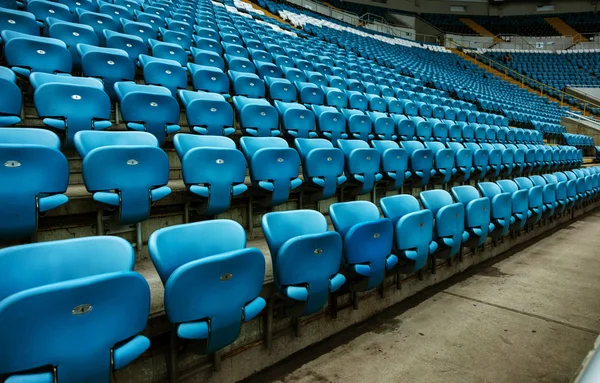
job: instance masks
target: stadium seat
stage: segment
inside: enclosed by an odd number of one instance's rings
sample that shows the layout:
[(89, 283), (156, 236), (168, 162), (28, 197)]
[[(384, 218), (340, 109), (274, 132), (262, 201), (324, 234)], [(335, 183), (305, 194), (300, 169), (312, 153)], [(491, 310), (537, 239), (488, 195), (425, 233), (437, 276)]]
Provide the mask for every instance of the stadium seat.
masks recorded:
[(168, 227), (157, 230), (149, 237), (148, 246), (150, 256), (165, 287), (164, 297), (166, 317), (174, 326), (178, 338), (189, 340), (206, 340), (205, 353), (215, 352), (230, 344), (238, 338), (242, 322), (247, 322), (259, 315), (266, 305), (265, 300), (259, 296), (263, 283), (265, 271), (265, 259), (261, 251), (255, 248), (246, 248), (246, 234), (241, 225), (232, 220), (212, 220)]
[(543, 198), (543, 188), (540, 186), (535, 186), (531, 180), (531, 179), (524, 177), (519, 177), (512, 180), (519, 186), (519, 189), (528, 191), (529, 209), (532, 214), (528, 223), (532, 226), (540, 221), (544, 215), (547, 209), (544, 205)]
[(246, 161), (242, 153), (236, 149), (235, 143), (230, 138), (214, 136), (202, 136), (187, 134), (176, 134), (173, 140), (174, 145), (182, 165), (183, 181), (190, 192), (201, 197), (206, 200), (205, 214), (214, 215), (222, 213), (228, 210), (233, 197), (240, 195), (249, 188), (244, 184), (246, 173)]
[(180, 115), (180, 111), (178, 102), (167, 88), (159, 86), (147, 85), (139, 85), (132, 82), (117, 82), (115, 85), (115, 91), (118, 97), (122, 117), (126, 124), (127, 128), (137, 131), (145, 131), (154, 135), (158, 139), (159, 146), (163, 146), (166, 137), (179, 131), (180, 127), (178, 124)]
[(276, 100), (275, 99), (274, 104), (279, 113), (283, 134), (293, 138), (314, 138), (318, 136), (315, 130), (315, 117), (313, 112), (305, 107), (304, 105), (296, 103), (289, 103)]
[(16, 246), (0, 250), (0, 320), (4, 325), (0, 330), (0, 373), (10, 382), (29, 382), (110, 381), (115, 371), (121, 369), (135, 360), (150, 347), (149, 338), (138, 334), (145, 329), (150, 310), (150, 289), (144, 277), (134, 271), (135, 254), (131, 245), (120, 237), (89, 237)]
[(547, 219), (554, 215), (556, 209), (558, 205), (556, 193), (556, 184), (552, 183), (548, 183), (545, 178), (539, 175), (530, 175), (529, 178), (534, 186), (542, 186), (542, 194), (544, 207), (544, 211), (542, 215), (542, 219)]
[(81, 60), (76, 48), (79, 43), (91, 45), (98, 45), (99, 41), (95, 31), (89, 26), (84, 24), (67, 22), (50, 17), (46, 19), (48, 27), (47, 30), (49, 37), (63, 41), (66, 45), (71, 55), (73, 69), (81, 70)]
[(386, 270), (390, 270), (398, 263), (398, 257), (392, 253), (392, 246), (394, 231), (392, 220), (380, 217), (379, 209), (372, 203), (367, 201), (337, 202), (329, 206), (329, 214), (335, 229), (341, 236), (343, 240), (343, 263), (354, 275), (350, 276), (350, 282), (357, 282), (354, 287), (355, 291), (364, 291), (374, 288), (383, 282)]
[(454, 150), (446, 147), (443, 143), (431, 141), (433, 142), (426, 142), (424, 147), (431, 150), (433, 154), (433, 165), (435, 172), (433, 179), (434, 182), (439, 182), (442, 184), (447, 184), (454, 176), (457, 172), (455, 165), (455, 155)]
[(187, 64), (188, 54), (184, 49), (179, 46), (175, 44), (171, 44), (159, 41), (152, 38), (147, 40), (153, 57), (171, 60), (176, 61), (183, 66)]
[(273, 100), (277, 100), (285, 102), (293, 102), (297, 100), (297, 93), (296, 88), (289, 80), (280, 78), (276, 78), (268, 76), (264, 78), (266, 84), (269, 91), (269, 97)]
[(199, 92), (195, 92), (184, 90), (179, 90), (179, 97), (184, 105), (188, 124), (195, 133), (206, 135), (219, 135), (228, 136), (235, 133), (233, 109), (223, 96), (215, 93)]
[(228, 74), (231, 79), (232, 85), (233, 83), (234, 94), (251, 98), (261, 98), (265, 97), (265, 84), (263, 80), (259, 78), (256, 74), (250, 73), (238, 72), (230, 70), (229, 69)]
[(144, 132), (112, 132), (80, 131), (74, 137), (75, 147), (83, 160), (82, 169), (83, 177), (86, 188), (92, 194), (94, 200), (106, 205), (118, 208), (118, 224), (136, 224), (148, 218), (151, 204), (165, 197), (172, 192), (167, 185), (169, 177), (169, 163), (166, 153), (158, 147), (158, 141), (154, 135)]
[(268, 192), (269, 196), (269, 205), (276, 206), (284, 203), (288, 200), (290, 191), (302, 185), (302, 181), (299, 177), (300, 165), (300, 158), (297, 151), (289, 147), (286, 141), (281, 138), (273, 137), (242, 137), (240, 140), (241, 149), (247, 159), (251, 179), (254, 186)]
[(412, 173), (408, 170), (408, 166), (409, 157), (407, 151), (399, 146), (396, 142), (387, 140), (372, 140), (371, 145), (378, 150), (381, 156), (381, 174), (383, 175), (383, 179), (388, 180), (389, 187), (393, 190), (397, 190), (403, 187), (405, 180), (410, 179)]
[(72, 148), (74, 135), (78, 132), (84, 130), (102, 130), (111, 126), (110, 118), (111, 108), (110, 99), (104, 91), (102, 83), (98, 79), (65, 76), (42, 73), (33, 73), (30, 77), (30, 82), (35, 90), (33, 99), (37, 113), (44, 123), (54, 129), (61, 132), (64, 145)]
[(503, 193), (508, 193), (511, 195), (512, 215), (515, 220), (510, 229), (519, 231), (524, 228), (532, 214), (529, 210), (529, 195), (528, 190), (520, 190), (518, 185), (512, 180), (500, 180), (495, 182), (500, 188)]
[(138, 56), (142, 68), (144, 77), (144, 82), (149, 85), (157, 85), (168, 89), (174, 97), (179, 89), (186, 89), (188, 80), (186, 70), (177, 62), (173, 60), (157, 58), (143, 54)]
[(409, 157), (409, 170), (411, 173), (411, 177), (405, 180), (407, 186), (411, 188), (418, 187), (423, 187), (429, 183), (432, 177), (436, 175), (436, 172), (433, 168), (434, 155), (431, 149), (427, 148), (419, 141), (401, 141), (400, 146), (405, 149)]
[(60, 139), (53, 133), (44, 129), (10, 127), (12, 128), (0, 128), (0, 163), (5, 164), (0, 171), (4, 186), (0, 192), (2, 198), (0, 204), (0, 241), (13, 240), (32, 236), (36, 232), (38, 221), (38, 215), (67, 203), (68, 197), (62, 194), (66, 192), (68, 183), (69, 171), (67, 160), (60, 150)]
[(123, 33), (113, 31), (106, 29), (103, 31), (105, 39), (105, 44), (107, 48), (120, 49), (126, 52), (131, 60), (136, 64), (140, 55), (147, 55), (148, 51), (148, 47), (145, 41), (140, 37)]
[(491, 208), (490, 215), (490, 219), (495, 228), (489, 235), (495, 241), (507, 235), (511, 227), (515, 223), (516, 219), (512, 214), (511, 198), (512, 198), (511, 194), (507, 192), (503, 192), (497, 184), (492, 182), (479, 182), (477, 185), (481, 195), (489, 199)]
[(336, 291), (345, 283), (346, 279), (339, 271), (342, 258), (342, 240), (339, 233), (332, 231), (328, 231), (328, 223), (324, 216), (319, 212), (312, 210), (296, 210), (291, 211), (266, 213), (262, 219), (262, 226), (271, 255), (273, 268), (273, 274), (277, 288), (285, 297), (295, 302), (298, 308), (286, 308), (287, 315), (292, 316), (309, 315), (323, 308), (327, 302), (329, 294)]
[(359, 187), (358, 194), (364, 194), (373, 191), (376, 183), (382, 179), (382, 174), (379, 173), (381, 157), (377, 149), (370, 148), (367, 142), (360, 140), (338, 140), (338, 145), (344, 154), (345, 160), (345, 173), (351, 182)]
[(297, 138), (294, 142), (301, 159), (304, 181), (320, 190), (321, 194), (319, 199), (326, 199), (334, 196), (338, 187), (346, 182), (347, 178), (344, 174), (344, 153), (339, 149), (334, 147), (332, 143), (325, 139), (317, 139)]
[(452, 188), (452, 195), (456, 201), (462, 203), (465, 209), (465, 227), (469, 234), (469, 240), (464, 243), (465, 246), (476, 248), (483, 246), (486, 240), (495, 230), (495, 226), (491, 221), (491, 203), (489, 198), (485, 196), (481, 197), (479, 191), (473, 186), (466, 185), (464, 186), (456, 186)]
[(268, 137), (280, 135), (279, 126), (279, 115), (276, 108), (272, 106), (269, 102), (264, 99), (256, 99), (239, 96), (233, 96), (233, 103), (238, 116), (241, 129), (246, 134), (257, 137)]
[(0, 95), (0, 127), (18, 124), (21, 120), (22, 98), (22, 93), (16, 82), (17, 81), (15, 73), (6, 67), (0, 67), (0, 87), (3, 91)]
[(32, 73), (38, 72), (47, 73), (70, 73), (72, 68), (72, 59), (65, 43), (61, 40), (45, 37), (40, 37), (26, 34), (10, 30), (2, 30), (0, 34), (4, 47), (3, 52), (6, 63), (16, 74), (27, 78)]
[[(229, 79), (221, 69), (215, 67), (199, 65), (192, 63), (188, 63), (187, 67), (192, 79), (193, 89), (201, 91), (221, 94), (224, 98), (229, 98), (230, 84)], [(182, 79), (180, 88), (185, 89), (183, 78)], [(187, 84), (187, 74), (185, 77), (185, 84)]]
[[(469, 234), (465, 229), (465, 209), (462, 203), (454, 203), (451, 195), (447, 191), (438, 189), (420, 192), (420, 199), (423, 207), (431, 212), (434, 218), (434, 239), (438, 245), (438, 250), (433, 254), (434, 258), (449, 259), (459, 254), (463, 245), (469, 238)], [(432, 272), (435, 268), (435, 262), (432, 262)]]
[(330, 140), (336, 148), (339, 139), (344, 139), (348, 138), (348, 134), (346, 132), (346, 120), (343, 114), (333, 107), (317, 105), (310, 105), (315, 115), (317, 124), (317, 129), (320, 136)]
[(347, 121), (347, 131), (350, 137), (367, 142), (374, 138), (372, 131), (372, 123), (370, 118), (363, 112), (359, 110), (347, 109), (341, 109), (342, 113)]
[(431, 211), (427, 210), (421, 210), (419, 202), (416, 198), (411, 195), (397, 195), (380, 199), (381, 208), (385, 217), (391, 220), (394, 226), (394, 244), (393, 253), (399, 258), (397, 268), (400, 273), (409, 274), (416, 272), (422, 269), (426, 264), (428, 257), (434, 253), (438, 247), (437, 243), (433, 240), (433, 217)]
[(104, 89), (111, 99), (116, 101), (117, 97), (116, 93), (114, 89), (114, 83), (122, 81), (133, 81), (135, 77), (135, 65), (124, 50), (117, 49), (97, 47), (85, 44), (77, 44), (77, 50), (81, 58), (81, 63), (84, 76), (100, 78), (104, 85)]
[(0, 7), (0, 31), (13, 31), (36, 36), (40, 36), (40, 27), (32, 13), (15, 9), (11, 9), (4, 7)]

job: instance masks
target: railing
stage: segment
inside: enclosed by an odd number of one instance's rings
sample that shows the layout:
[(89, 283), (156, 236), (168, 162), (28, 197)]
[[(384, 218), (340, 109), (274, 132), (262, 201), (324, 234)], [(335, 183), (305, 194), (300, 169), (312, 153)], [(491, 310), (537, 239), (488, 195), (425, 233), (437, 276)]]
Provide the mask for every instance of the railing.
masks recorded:
[(592, 119), (570, 111), (565, 112), (572, 118), (579, 120), (583, 120), (594, 125), (590, 126), (592, 128), (599, 131), (600, 133), (600, 122), (596, 120)]
[[(585, 116), (589, 108), (600, 108), (600, 105), (594, 103), (583, 99), (533, 79), (498, 62), (473, 50), (465, 50), (466, 46), (453, 42), (457, 49), (462, 49), (465, 54), (475, 56), (475, 59), (504, 74), (504, 80), (507, 80), (509, 76), (519, 83), (524, 88), (530, 84), (534, 84), (540, 88), (539, 92), (541, 96), (545, 96), (549, 98), (556, 98), (561, 106), (567, 105), (565, 102), (565, 97), (571, 97), (583, 103), (583, 116)], [(550, 91), (558, 92), (560, 98), (550, 94)]]
[[(481, 48), (488, 49), (492, 48), (509, 49), (536, 50), (540, 51), (545, 50), (551, 51), (564, 50), (575, 48), (580, 49), (600, 49), (600, 32), (597, 33), (581, 34), (571, 36), (550, 36), (544, 37), (524, 36), (513, 34), (500, 34), (493, 36), (483, 36), (476, 34), (464, 34), (450, 33), (446, 34), (446, 40), (452, 38), (468, 48)], [(581, 41), (584, 38), (590, 41)], [(500, 42), (496, 39), (501, 39), (504, 41)]]

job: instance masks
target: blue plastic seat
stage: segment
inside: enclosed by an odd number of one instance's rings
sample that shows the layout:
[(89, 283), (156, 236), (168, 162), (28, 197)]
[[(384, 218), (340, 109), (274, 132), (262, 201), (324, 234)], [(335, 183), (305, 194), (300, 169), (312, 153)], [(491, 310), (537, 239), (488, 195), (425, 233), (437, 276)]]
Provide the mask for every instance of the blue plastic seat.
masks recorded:
[(95, 77), (102, 79), (105, 91), (112, 100), (116, 100), (117, 96), (114, 87), (114, 83), (122, 81), (133, 81), (135, 77), (135, 65), (126, 52), (119, 49), (105, 48), (97, 47), (85, 44), (77, 44), (77, 50), (80, 55), (83, 72), (84, 76)]
[(4, 48), (4, 58), (8, 66), (17, 74), (24, 77), (28, 77), (32, 73), (36, 72), (51, 73), (70, 73), (72, 66), (72, 59), (66, 45), (63, 41), (51, 38), (34, 36), (9, 30), (3, 30), (0, 34)]
[(297, 100), (297, 93), (296, 88), (289, 80), (285, 79), (266, 76), (264, 79), (266, 83), (267, 87), (269, 91), (269, 97), (273, 100), (277, 100), (285, 102), (292, 102)]
[(333, 107), (317, 105), (312, 105), (311, 108), (315, 114), (318, 132), (321, 136), (333, 142), (333, 145), (337, 147), (337, 143), (339, 139), (346, 139), (348, 136), (346, 132), (346, 120), (343, 114)]
[(194, 59), (194, 63), (203, 66), (213, 67), (224, 71), (225, 67), (223, 58), (218, 54), (212, 51), (205, 50), (196, 48), (197, 47), (191, 47), (191, 53)]
[(527, 224), (533, 225), (539, 222), (543, 218), (547, 211), (547, 209), (543, 201), (543, 190), (542, 186), (535, 186), (531, 180), (531, 179), (524, 177), (518, 177), (513, 180), (519, 187), (519, 189), (528, 191), (529, 206), (529, 210), (532, 214)]
[(324, 93), (320, 86), (314, 84), (309, 82), (300, 82), (298, 81), (294, 83), (298, 91), (299, 101), (305, 104), (310, 104), (323, 105), (324, 103), (325, 94)]
[(187, 134), (177, 134), (173, 140), (178, 155), (182, 164), (183, 180), (188, 190), (206, 200), (205, 214), (214, 215), (226, 212), (229, 208), (232, 198), (245, 192), (249, 188), (244, 184), (246, 173), (246, 161), (242, 153), (236, 149), (235, 143), (230, 138), (211, 136), (202, 136)]
[(241, 129), (246, 134), (258, 137), (266, 137), (277, 136), (280, 134), (279, 127), (279, 115), (276, 108), (264, 99), (256, 99), (239, 96), (233, 96), (233, 103), (237, 112)]
[[(198, 65), (193, 63), (188, 63), (187, 67), (191, 75), (193, 88), (205, 92), (218, 93), (229, 99), (229, 92), (230, 86), (229, 79), (221, 69), (215, 67)], [(187, 84), (187, 76), (184, 69), (182, 75), (180, 88), (184, 89)]]
[(185, 106), (188, 125), (191, 126), (193, 131), (199, 134), (206, 135), (229, 136), (235, 132), (233, 125), (234, 118), (233, 114), (233, 110), (231, 106), (222, 95), (214, 93), (198, 92), (194, 92), (183, 90), (179, 90), (179, 97)]
[(381, 173), (384, 179), (389, 180), (389, 187), (393, 190), (398, 190), (404, 186), (405, 180), (410, 179), (412, 174), (408, 169), (408, 163), (409, 157), (407, 151), (399, 146), (396, 142), (387, 140), (375, 140), (371, 142), (372, 146), (380, 152), (381, 158)]
[(294, 142), (301, 158), (304, 180), (310, 185), (314, 186), (320, 190), (320, 199), (326, 199), (335, 195), (338, 186), (346, 182), (347, 178), (344, 174), (344, 153), (339, 149), (334, 147), (330, 141), (323, 139), (318, 139), (296, 138)]
[(30, 82), (35, 90), (33, 99), (38, 116), (42, 118), (45, 124), (62, 133), (65, 146), (72, 146), (74, 134), (82, 130), (102, 130), (111, 126), (110, 118), (111, 106), (109, 98), (103, 89), (102, 83), (98, 79), (65, 76), (42, 73), (33, 73), (30, 77)]
[(568, 196), (567, 186), (568, 180), (561, 180), (554, 174), (544, 174), (543, 177), (548, 185), (554, 185), (555, 191), (555, 198), (557, 203), (555, 211), (555, 214), (560, 215), (564, 213), (568, 208), (569, 210), (572, 208), (574, 200)]
[[(503, 166), (508, 162), (502, 162), (508, 158), (508, 154), (503, 160), (503, 155), (502, 150), (495, 148), (492, 144), (486, 143), (480, 144), (481, 149), (488, 151), (488, 161), (489, 169), (488, 176), (491, 176), (493, 178), (498, 178), (505, 167)], [(472, 147), (469, 143), (467, 146)]]
[(60, 140), (54, 133), (42, 129), (10, 127), (12, 128), (0, 128), (0, 163), (4, 164), (0, 170), (0, 174), (4, 186), (0, 190), (0, 241), (19, 239), (32, 236), (37, 229), (38, 215), (67, 203), (68, 197), (62, 194), (66, 192), (69, 175), (69, 170), (66, 158), (60, 151)]
[(425, 142), (425, 147), (431, 150), (433, 154), (433, 166), (435, 173), (433, 180), (435, 182), (440, 182), (441, 184), (445, 184), (451, 181), (457, 171), (455, 167), (455, 154), (453, 149), (445, 147), (444, 143), (432, 141), (430, 142)]
[(514, 158), (514, 153), (512, 149), (507, 147), (503, 144), (495, 143), (497, 144), (482, 144), (485, 145), (491, 145), (495, 149), (499, 150), (501, 152), (502, 164), (502, 169), (500, 173), (501, 176), (508, 176), (513, 173), (513, 171), (516, 165)]
[(126, 52), (131, 60), (136, 64), (140, 55), (146, 55), (148, 52), (148, 47), (146, 43), (142, 38), (135, 36), (109, 30), (104, 30), (105, 44), (107, 48), (120, 49)]
[(178, 89), (185, 89), (187, 86), (187, 71), (179, 63), (173, 60), (157, 58), (143, 54), (138, 57), (143, 70), (144, 80), (147, 85), (156, 85), (164, 87), (170, 91), (172, 95), (176, 95)]
[(98, 45), (99, 43), (98, 38), (94, 30), (89, 26), (84, 24), (67, 22), (52, 18), (47, 18), (48, 29), (47, 29), (49, 37), (63, 41), (67, 46), (71, 54), (73, 67), (79, 69), (81, 65), (80, 57), (76, 50), (76, 46), (80, 43), (92, 45)]
[(404, 115), (400, 114), (392, 114), (391, 116), (395, 123), (398, 137), (399, 141), (411, 141), (416, 140), (415, 131), (416, 127), (414, 121), (413, 121)]
[(464, 243), (465, 246), (476, 248), (484, 245), (487, 237), (491, 235), (495, 230), (495, 226), (491, 221), (491, 203), (489, 198), (485, 196), (481, 197), (479, 191), (473, 186), (466, 185), (464, 186), (457, 186), (452, 188), (452, 194), (455, 200), (463, 204), (465, 209), (465, 227), (469, 234), (469, 240)]
[(129, 19), (129, 20), (133, 19), (133, 12), (126, 7), (119, 5), (114, 4), (99, 0), (98, 3), (98, 9), (100, 13), (107, 15), (117, 22), (120, 22), (121, 19)]
[[(114, 20), (111, 16), (86, 10), (81, 8), (77, 8), (76, 12), (78, 15), (78, 22), (81, 24), (87, 25), (94, 29), (95, 32), (101, 45), (105, 45), (105, 40), (103, 32), (106, 29), (119, 32), (121, 30), (121, 26), (119, 22)], [(139, 17), (137, 21), (141, 21)]]
[(0, 67), (0, 89), (3, 89), (0, 93), (0, 127), (13, 125), (19, 123), (21, 120), (20, 116), (22, 107), (22, 93), (16, 82), (16, 76), (14, 72), (5, 67)]
[(179, 104), (167, 88), (150, 85), (139, 85), (132, 82), (119, 82), (115, 84), (115, 88), (119, 101), (122, 117), (128, 129), (139, 131), (145, 131), (152, 134), (157, 138), (159, 146), (163, 146), (166, 136), (173, 134), (180, 130), (180, 126), (178, 125), (180, 114)]
[(132, 36), (136, 36), (142, 39), (147, 45), (151, 39), (156, 40), (157, 38), (157, 31), (150, 25), (146, 23), (124, 19), (121, 20), (123, 32), (124, 33)]
[[(420, 192), (420, 199), (425, 209), (430, 210), (434, 218), (434, 238), (438, 245), (438, 249), (434, 254), (434, 258), (448, 259), (457, 255), (461, 250), (462, 246), (469, 238), (469, 234), (465, 229), (465, 211), (463, 203), (454, 203), (451, 194), (444, 190), (439, 189)], [(435, 266), (435, 262), (432, 262), (432, 271)]]
[(433, 124), (429, 121), (428, 121), (421, 117), (413, 116), (409, 118), (414, 122), (415, 126), (415, 135), (419, 141), (431, 141), (432, 137), (433, 129)]
[(524, 228), (532, 214), (532, 213), (529, 209), (529, 195), (528, 190), (519, 189), (519, 186), (512, 180), (500, 180), (495, 182), (500, 188), (502, 192), (511, 194), (512, 215), (515, 220), (510, 229), (513, 230), (520, 230)]
[(360, 140), (347, 140), (339, 139), (338, 144), (339, 148), (344, 152), (345, 162), (345, 174), (355, 184), (359, 186), (358, 194), (364, 194), (370, 192), (374, 189), (376, 183), (380, 181), (383, 177), (380, 171), (381, 156), (377, 149), (370, 148), (367, 142)]
[(494, 225), (495, 230), (488, 234), (494, 241), (505, 236), (516, 222), (516, 218), (512, 214), (512, 198), (511, 194), (507, 192), (503, 192), (497, 184), (492, 182), (478, 182), (478, 188), (482, 195), (490, 200), (490, 222)]
[(406, 179), (405, 183), (409, 188), (418, 187), (423, 187), (429, 183), (431, 178), (436, 175), (436, 171), (433, 168), (434, 155), (431, 149), (427, 148), (419, 141), (401, 141), (400, 144), (402, 148), (406, 150), (409, 158), (409, 169), (411, 174), (410, 178)]
[(341, 109), (342, 113), (347, 121), (347, 129), (349, 136), (361, 140), (366, 141), (371, 141), (374, 137), (372, 131), (373, 125), (371, 119), (360, 110), (348, 109)]
[(309, 315), (318, 311), (324, 307), (327, 302), (329, 294), (336, 291), (345, 283), (346, 279), (339, 271), (342, 258), (342, 240), (338, 232), (328, 230), (328, 225), (324, 216), (319, 212), (312, 210), (297, 210), (293, 211), (267, 213), (262, 219), (262, 226), (269, 249), (271, 254), (275, 283), (281, 294), (295, 302), (298, 308), (286, 310), (293, 316)]
[(174, 44), (179, 46), (186, 51), (189, 51), (192, 41), (191, 37), (184, 33), (159, 27), (159, 32), (164, 42)]
[(134, 271), (135, 252), (126, 240), (116, 237), (88, 237), (16, 246), (0, 250), (0, 319), (4, 325), (0, 331), (0, 373), (10, 382), (58, 382), (81, 381), (108, 382), (115, 371), (133, 362), (149, 348), (150, 342), (147, 337), (138, 334), (145, 329), (150, 309), (150, 289), (144, 277)]
[(385, 140), (396, 140), (397, 138), (395, 124), (392, 118), (385, 113), (379, 112), (368, 111), (367, 114), (371, 120), (373, 125), (373, 129), (374, 137), (378, 139)]
[(315, 130), (315, 117), (313, 112), (305, 107), (304, 105), (296, 103), (287, 103), (276, 100), (274, 103), (280, 117), (282, 130), (285, 135), (295, 138), (314, 138), (318, 136)]
[(369, 106), (369, 101), (366, 96), (362, 92), (351, 90), (344, 91), (347, 96), (349, 109), (353, 109), (365, 112)]
[(541, 219), (546, 219), (554, 215), (556, 210), (559, 205), (557, 201), (557, 197), (556, 184), (547, 182), (545, 178), (539, 175), (528, 176), (534, 186), (541, 186), (544, 206), (544, 211)]
[(169, 163), (166, 153), (158, 147), (158, 141), (154, 135), (144, 132), (110, 132), (80, 131), (75, 136), (74, 140), (76, 149), (83, 160), (82, 169), (83, 177), (86, 188), (92, 194), (95, 201), (118, 208), (118, 223), (123, 224), (135, 224), (147, 219), (150, 212), (150, 205), (170, 194), (171, 190), (167, 185), (169, 177)]
[(0, 7), (0, 31), (10, 30), (35, 36), (40, 36), (40, 27), (32, 13), (4, 7)]
[(238, 72), (230, 70), (229, 69), (228, 74), (233, 84), (234, 94), (237, 95), (244, 96), (252, 98), (265, 98), (265, 85), (264, 80), (260, 79), (256, 74), (250, 73)]
[(270, 62), (260, 61), (255, 60), (254, 63), (256, 67), (259, 77), (264, 78), (266, 77), (283, 78), (283, 73), (280, 68), (276, 65)]
[(454, 142), (448, 142), (447, 144), (450, 149), (454, 151), (454, 159), (456, 172), (453, 177), (453, 181), (462, 182), (468, 182), (471, 178), (472, 174), (481, 179), (486, 175), (484, 170), (482, 176), (482, 171), (474, 166), (473, 152), (468, 148), (465, 147), (462, 143)]
[(177, 45), (163, 42), (153, 39), (149, 39), (148, 41), (153, 57), (171, 60), (178, 62), (182, 66), (187, 64), (188, 55), (184, 49)]
[(427, 210), (421, 210), (419, 202), (416, 198), (411, 195), (394, 195), (396, 196), (385, 197), (380, 200), (381, 209), (385, 217), (391, 220), (394, 226), (394, 246), (393, 253), (399, 258), (397, 268), (399, 272), (406, 274), (410, 274), (421, 270), (426, 264), (428, 257), (434, 253), (438, 247), (437, 243), (433, 240), (433, 216), (431, 211)]
[(237, 222), (229, 220), (212, 220), (168, 227), (155, 231), (149, 238), (148, 245), (150, 256), (165, 287), (164, 300), (167, 319), (176, 326), (175, 332), (179, 338), (190, 340), (206, 340), (206, 347), (203, 351), (207, 353), (214, 352), (232, 343), (239, 335), (242, 323), (249, 321), (259, 315), (266, 305), (265, 300), (259, 296), (263, 283), (265, 271), (265, 259), (261, 251), (255, 248), (246, 248), (246, 235), (244, 229)]
[(346, 108), (348, 105), (348, 99), (346, 94), (344, 91), (337, 88), (323, 86), (322, 88), (325, 95), (325, 99), (324, 103), (328, 106), (332, 106), (338, 108)]
[(284, 139), (275, 137), (242, 137), (240, 140), (241, 149), (247, 160), (250, 172), (251, 179), (254, 186), (270, 193), (270, 201), (269, 205), (276, 206), (286, 202), (288, 200), (290, 191), (302, 185), (302, 181), (299, 177), (300, 165), (300, 158), (297, 151), (289, 147), (287, 143)]
[(386, 270), (392, 269), (398, 262), (398, 257), (392, 253), (392, 246), (394, 231), (392, 221), (387, 218), (380, 218), (379, 210), (373, 203), (365, 201), (354, 201), (331, 204), (329, 208), (329, 213), (335, 229), (341, 236), (343, 240), (343, 263), (345, 267), (353, 272), (359, 281), (353, 288), (358, 291), (364, 291), (374, 288), (383, 282)]
[(63, 4), (42, 0), (32, 0), (27, 3), (26, 10), (34, 15), (36, 19), (41, 23), (44, 24), (47, 18), (51, 17), (56, 19), (65, 21), (69, 22), (73, 20), (73, 16), (70, 11), (69, 7)]

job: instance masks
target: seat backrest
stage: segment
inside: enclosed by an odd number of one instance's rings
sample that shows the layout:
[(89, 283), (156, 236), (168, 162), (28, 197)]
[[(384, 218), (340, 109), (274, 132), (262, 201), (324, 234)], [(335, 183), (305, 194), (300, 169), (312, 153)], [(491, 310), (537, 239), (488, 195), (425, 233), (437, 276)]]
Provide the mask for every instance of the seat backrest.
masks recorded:
[(518, 177), (513, 180), (518, 185), (520, 189), (530, 189), (534, 187), (534, 185), (531, 179), (524, 177)]
[(499, 185), (493, 182), (478, 182), (478, 187), (482, 195), (486, 197), (491, 199), (496, 195), (500, 194), (503, 192), (500, 188)]
[(378, 209), (373, 203), (366, 201), (352, 201), (350, 202), (341, 202), (330, 205), (329, 210), (330, 216), (336, 231), (344, 238), (346, 234), (351, 227), (362, 222), (378, 220), (381, 217)]
[(262, 225), (267, 243), (272, 254), (276, 256), (281, 246), (288, 240), (295, 237), (312, 234), (322, 233), (328, 231), (328, 225), (326, 219), (320, 212), (313, 210), (293, 210), (295, 211), (274, 212), (268, 213), (262, 217)]
[(406, 194), (400, 194), (395, 196), (385, 197), (380, 200), (380, 206), (385, 217), (389, 218), (395, 226), (399, 219), (406, 215), (420, 210), (420, 205), (418, 200), (414, 196)]
[(288, 144), (284, 139), (276, 137), (242, 137), (240, 140), (240, 144), (242, 151), (248, 159), (252, 157), (257, 151), (263, 148), (289, 148)]
[(452, 188), (452, 195), (456, 201), (461, 203), (466, 206), (467, 206), (469, 202), (481, 198), (479, 191), (475, 187), (468, 185), (464, 185), (462, 186), (456, 186)]
[(421, 202), (425, 208), (431, 211), (434, 217), (441, 208), (447, 205), (453, 204), (452, 196), (447, 191), (439, 189), (431, 190), (420, 192), (420, 198)]

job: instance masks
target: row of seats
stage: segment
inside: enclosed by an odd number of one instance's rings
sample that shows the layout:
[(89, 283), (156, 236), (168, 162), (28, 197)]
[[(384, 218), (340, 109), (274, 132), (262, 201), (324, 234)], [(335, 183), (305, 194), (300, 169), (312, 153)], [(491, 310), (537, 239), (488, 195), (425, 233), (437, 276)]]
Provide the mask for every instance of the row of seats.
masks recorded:
[[(380, 202), (384, 217), (373, 203), (365, 201), (335, 203), (328, 209), (335, 231), (329, 231), (327, 221), (320, 212), (309, 210), (274, 212), (264, 215), (262, 225), (272, 259), (274, 279), (279, 292), (297, 308), (293, 316), (311, 315), (324, 307), (330, 294), (352, 284), (354, 291), (366, 291), (379, 286), (387, 273), (411, 274), (422, 270), (429, 260), (434, 269), (437, 259), (450, 259), (458, 255), (463, 247), (481, 247), (488, 238), (497, 239), (596, 199), (600, 190), (599, 167), (501, 181), (454, 187), (451, 191), (435, 190), (421, 192), (418, 199), (410, 195), (399, 195), (382, 198)], [(0, 250), (0, 319), (4, 325), (0, 331), (0, 375), (9, 377), (7, 382), (108, 381), (113, 371), (130, 364), (149, 348), (150, 341), (139, 333), (145, 329), (150, 307), (150, 293), (147, 281), (133, 270), (135, 255), (132, 246), (122, 238), (101, 236), (17, 246)], [(260, 295), (265, 278), (265, 258), (259, 249), (246, 247), (246, 234), (241, 225), (231, 220), (212, 220), (162, 228), (152, 234), (148, 245), (151, 258), (165, 287), (164, 296), (165, 312), (179, 339), (204, 342), (203, 353), (215, 352), (232, 343), (239, 336), (242, 324), (260, 315), (267, 303)], [(48, 274), (48, 269), (62, 271)]]
[[(241, 137), (239, 151), (233, 141), (227, 137), (194, 135), (181, 133), (174, 136), (174, 144), (182, 164), (183, 180), (190, 192), (208, 201), (205, 214), (212, 215), (228, 211), (232, 198), (245, 192), (246, 162), (250, 171), (250, 178), (253, 186), (270, 196), (270, 205), (275, 206), (287, 201), (291, 191), (301, 185), (300, 168), (302, 164), (304, 181), (319, 190), (322, 198), (330, 198), (347, 179), (357, 186), (360, 194), (371, 192), (383, 178), (394, 191), (404, 187), (422, 187), (434, 183), (460, 182), (535, 173), (552, 169), (576, 168), (583, 160), (575, 148), (529, 144), (508, 144), (437, 142), (374, 140), (371, 148), (367, 141), (339, 139), (335, 148), (329, 140), (314, 138), (296, 138), (294, 151), (284, 139), (275, 137)], [(109, 207), (118, 207), (118, 223), (134, 224), (148, 219), (151, 204), (169, 195), (169, 161), (154, 135), (144, 132), (79, 131), (74, 137), (75, 148), (83, 160), (82, 170), (85, 186), (95, 200)], [(21, 189), (6, 188), (3, 192), (9, 202), (3, 206), (0, 239), (27, 238), (35, 233), (39, 214), (66, 204), (69, 200), (64, 194), (68, 185), (69, 171), (66, 157), (60, 151), (60, 142), (55, 134), (47, 130), (30, 128), (0, 128), (1, 161), (5, 164), (2, 171), (9, 184), (23, 185)]]
[(584, 135), (578, 134), (563, 133), (564, 142), (568, 145), (578, 147), (594, 147), (594, 141), (592, 137)]

